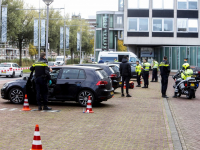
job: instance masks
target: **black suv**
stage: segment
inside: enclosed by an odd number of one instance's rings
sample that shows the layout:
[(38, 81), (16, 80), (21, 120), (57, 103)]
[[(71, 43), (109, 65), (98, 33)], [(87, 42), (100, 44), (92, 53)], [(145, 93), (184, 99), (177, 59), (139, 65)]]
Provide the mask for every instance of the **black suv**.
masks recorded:
[[(52, 84), (49, 88), (49, 92), (48, 101), (77, 101), (80, 105), (85, 106), (87, 105), (87, 101), (89, 96), (91, 96), (92, 102), (99, 102), (106, 101), (111, 98), (114, 94), (114, 90), (112, 87), (112, 82), (105, 71), (100, 68), (89, 67), (73, 66), (69, 66), (65, 67), (52, 67), (53, 71), (51, 74)], [(3, 88), (1, 90), (1, 98), (10, 100), (13, 103), (23, 103), (25, 93), (28, 94), (29, 103), (30, 102), (36, 101), (36, 94), (34, 77), (31, 73), (30, 77), (29, 77), (4, 84)]]
[(110, 64), (105, 65), (107, 64), (81, 64), (77, 66), (84, 66), (97, 67), (102, 68), (108, 75), (111, 79), (112, 81), (112, 86), (115, 90), (116, 89), (121, 86), (122, 82), (121, 83), (121, 78), (119, 68), (116, 67), (116, 65)]

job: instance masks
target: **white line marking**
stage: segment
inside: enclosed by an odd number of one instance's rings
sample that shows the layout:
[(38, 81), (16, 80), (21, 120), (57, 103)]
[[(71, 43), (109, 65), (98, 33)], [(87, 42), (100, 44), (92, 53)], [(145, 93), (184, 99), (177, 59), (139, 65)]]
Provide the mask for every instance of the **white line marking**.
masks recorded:
[(6, 110), (8, 108), (3, 108), (1, 109), (0, 110)]
[(12, 108), (14, 109), (10, 109), (9, 111), (13, 111), (19, 108)]

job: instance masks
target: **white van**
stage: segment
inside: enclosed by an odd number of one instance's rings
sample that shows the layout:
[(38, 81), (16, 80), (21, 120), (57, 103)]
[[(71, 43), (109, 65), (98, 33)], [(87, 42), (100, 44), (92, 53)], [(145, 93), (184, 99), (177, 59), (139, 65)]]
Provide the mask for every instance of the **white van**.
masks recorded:
[(102, 58), (102, 59), (105, 63), (108, 62), (114, 62), (115, 58), (118, 62), (122, 62), (123, 57), (125, 54), (128, 58), (130, 63), (131, 62), (135, 62), (137, 61), (141, 62), (140, 61), (134, 53), (130, 52), (100, 52), (98, 58), (98, 62), (99, 62), (101, 58)]
[(58, 66), (63, 65), (65, 64), (64, 61), (64, 56), (57, 56), (56, 59), (56, 61), (55, 61), (57, 65), (60, 65)]

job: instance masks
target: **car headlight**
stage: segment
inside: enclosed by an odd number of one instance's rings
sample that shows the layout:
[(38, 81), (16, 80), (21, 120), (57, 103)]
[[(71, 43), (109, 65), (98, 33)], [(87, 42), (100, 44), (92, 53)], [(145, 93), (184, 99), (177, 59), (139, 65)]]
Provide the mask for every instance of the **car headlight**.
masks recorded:
[(5, 89), (8, 85), (8, 83), (5, 83), (2, 88)]

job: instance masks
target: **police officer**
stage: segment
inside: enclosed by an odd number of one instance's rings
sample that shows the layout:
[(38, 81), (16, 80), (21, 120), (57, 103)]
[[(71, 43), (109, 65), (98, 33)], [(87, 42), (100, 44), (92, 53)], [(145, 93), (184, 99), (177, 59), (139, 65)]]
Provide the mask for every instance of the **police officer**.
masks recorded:
[(154, 58), (153, 63), (152, 69), (153, 67), (152, 76), (152, 81), (150, 82), (154, 82), (154, 78), (156, 83), (158, 79), (157, 78), (158, 64), (158, 63)]
[(160, 64), (159, 66), (160, 68), (161, 82), (162, 86), (161, 91), (163, 99), (164, 98), (168, 98), (166, 94), (166, 92), (168, 84), (168, 79), (170, 72), (170, 66), (168, 62), (167, 61), (167, 57), (165, 56), (164, 55), (163, 60)]
[(48, 93), (48, 89), (47, 82), (50, 81), (51, 81), (50, 73), (50, 70), (47, 64), (48, 64), (48, 62), (46, 58), (46, 53), (42, 52), (40, 56), (41, 56), (38, 62), (34, 63), (30, 69), (32, 72), (35, 71), (35, 81), (37, 94), (36, 97), (38, 105), (38, 110), (42, 110), (42, 106), (40, 96), (43, 98), (43, 106), (44, 104), (43, 110), (49, 110), (53, 109), (47, 106), (48, 98), (47, 99)]
[[(193, 75), (193, 71), (194, 70), (190, 69), (190, 67), (189, 63), (185, 63), (182, 65), (182, 69), (181, 78), (184, 80), (188, 79), (186, 78), (188, 77), (192, 77)], [(178, 90), (180, 84), (179, 84), (177, 85), (176, 85), (174, 94), (173, 98), (177, 98)]]
[(150, 66), (151, 66), (150, 63), (147, 62), (147, 59), (144, 59), (143, 62), (144, 62), (143, 67), (143, 72), (142, 70), (144, 82), (144, 87), (141, 88), (148, 88), (149, 81), (148, 83), (149, 72)]
[(136, 61), (137, 66), (136, 67), (137, 81), (138, 85), (135, 87), (141, 87), (140, 83), (141, 73), (141, 68), (142, 68), (140, 64), (139, 65), (139, 61)]

